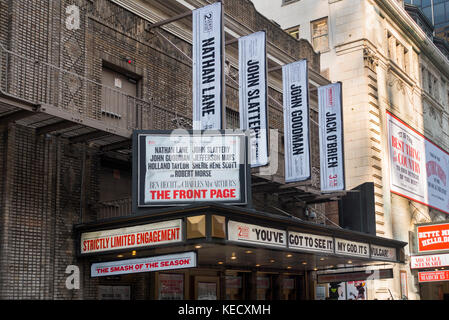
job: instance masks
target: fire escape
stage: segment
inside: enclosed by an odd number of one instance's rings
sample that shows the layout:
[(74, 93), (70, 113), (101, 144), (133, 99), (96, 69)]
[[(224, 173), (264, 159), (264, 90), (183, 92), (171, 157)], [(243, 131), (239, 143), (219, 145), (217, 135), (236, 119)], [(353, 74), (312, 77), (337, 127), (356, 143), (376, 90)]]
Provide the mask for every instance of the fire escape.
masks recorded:
[[(71, 143), (84, 143), (98, 147), (103, 154), (112, 153), (131, 163), (131, 136), (134, 129), (152, 129), (167, 130), (181, 127), (190, 129), (192, 120), (173, 112), (164, 107), (128, 94), (78, 74), (72, 70), (68, 70), (37, 59), (8, 50), (0, 44), (0, 126), (12, 122), (35, 129), (37, 135), (52, 134), (66, 139)], [(336, 199), (346, 193), (322, 194), (319, 187), (319, 162), (312, 163), (312, 179), (304, 182), (285, 184), (283, 176), (283, 154), (280, 152), (278, 159), (280, 165), (276, 173), (270, 176), (262, 176), (253, 171), (252, 182), (253, 193), (277, 194), (281, 202), (298, 204), (305, 207), (310, 205)], [(118, 199), (100, 205), (98, 211), (98, 219), (131, 215), (131, 199)], [(227, 115), (234, 123), (228, 127), (238, 127), (238, 113), (227, 109)], [(323, 84), (328, 81), (312, 70), (310, 74), (316, 83)], [(269, 68), (277, 71), (276, 77), (280, 79), (280, 66), (273, 61), (269, 61)], [(238, 89), (238, 84), (229, 72), (226, 76), (230, 84)], [(277, 112), (283, 108), (277, 100), (269, 96), (271, 104), (276, 104)], [(311, 98), (317, 100), (315, 86), (310, 87)], [(289, 214), (275, 207), (272, 211), (282, 214)], [(227, 35), (231, 43), (235, 43), (237, 38)]]

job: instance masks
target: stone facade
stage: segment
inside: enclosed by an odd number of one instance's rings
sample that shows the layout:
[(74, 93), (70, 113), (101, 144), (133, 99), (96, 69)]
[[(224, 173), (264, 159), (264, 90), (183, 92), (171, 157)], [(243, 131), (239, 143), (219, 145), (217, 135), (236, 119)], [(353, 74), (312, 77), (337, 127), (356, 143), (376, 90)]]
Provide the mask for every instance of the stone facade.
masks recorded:
[[(410, 242), (406, 250), (407, 256), (415, 252), (413, 236), (416, 223), (445, 220), (448, 216), (441, 212), (394, 194), (390, 193), (390, 170), (386, 121), (386, 111), (390, 111), (445, 150), (449, 150), (448, 119), (449, 112), (448, 95), (448, 71), (449, 61), (442, 55), (403, 9), (401, 5), (393, 1), (328, 0), (295, 2), (289, 5), (268, 10), (271, 1), (254, 1), (260, 12), (280, 23), (282, 28), (287, 29), (295, 25), (300, 25), (300, 37), (310, 39), (310, 22), (328, 16), (329, 36), (329, 50), (321, 53), (321, 71), (328, 73), (331, 81), (343, 81), (343, 91), (346, 175), (348, 189), (367, 181), (374, 182), (376, 222), (377, 235)], [(374, 294), (377, 299), (389, 299), (389, 288), (397, 299), (401, 297), (399, 281), (386, 280), (377, 282)], [(406, 264), (395, 268), (399, 280), (399, 270), (406, 270), (408, 279), (408, 299), (420, 299), (417, 279)], [(298, 17), (297, 12), (305, 13)]]
[[(99, 86), (103, 64), (112, 65), (123, 72), (135, 75), (138, 79), (137, 97), (151, 106), (151, 125), (144, 129), (173, 129), (182, 125), (189, 129), (192, 109), (191, 46), (189, 42), (172, 32), (162, 29), (151, 32), (146, 30), (148, 21), (113, 2), (106, 0), (18, 1), (0, 0), (0, 22), (5, 28), (0, 28), (0, 43), (3, 48), (27, 59), (28, 63), (18, 64), (6, 87), (6, 79), (0, 77), (2, 84), (0, 88), (25, 100), (53, 106), (78, 118), (87, 117), (91, 120), (102, 121)], [(68, 139), (56, 134), (38, 134), (36, 128), (24, 125), (20, 122), (0, 124), (0, 262), (0, 299), (95, 299), (99, 280), (90, 278), (89, 264), (76, 258), (77, 242), (73, 230), (75, 224), (96, 221), (98, 217), (98, 203), (102, 190), (99, 176), (105, 169), (103, 154), (98, 145), (87, 143), (73, 143)], [(270, 43), (292, 61), (307, 57), (313, 71), (319, 74), (319, 55), (314, 53), (309, 43), (292, 39), (273, 23), (257, 13), (249, 1), (225, 1), (225, 13), (243, 30), (266, 30)], [(283, 124), (280, 73), (271, 78), (269, 105), (270, 127), (280, 131), (279, 142), (281, 147)], [(228, 128), (238, 128), (238, 77), (233, 80), (228, 78), (226, 91)], [(293, 214), (301, 214), (294, 203), (287, 206), (280, 202), (277, 195), (259, 193), (254, 196), (256, 208), (270, 210), (268, 204), (293, 210)], [(81, 267), (81, 290), (68, 290), (65, 285), (67, 266), (72, 264)], [(148, 298), (149, 291), (142, 280), (151, 275), (140, 275), (129, 280), (136, 289), (135, 299)], [(71, 29), (66, 26), (72, 13), (66, 9), (74, 6), (79, 9), (79, 28)], [(59, 78), (43, 71), (50, 67), (63, 72)], [(42, 70), (33, 70), (32, 60), (41, 62)], [(277, 175), (282, 177), (283, 161), (280, 157)], [(318, 165), (318, 152), (314, 149), (312, 163)], [(317, 127), (312, 135), (313, 145), (317, 146)], [(236, 75), (236, 66), (231, 63), (230, 76)], [(312, 105), (317, 106), (316, 94), (311, 97)], [(315, 111), (312, 116), (316, 122), (317, 116)], [(1, 67), (3, 71), (7, 68), (3, 62)], [(186, 26), (183, 32), (190, 33)], [(132, 64), (125, 62), (130, 57)]]
[[(389, 0), (319, 0), (301, 1), (283, 6), (273, 7), (271, 1), (253, 1), (260, 12), (280, 24), (284, 30), (299, 25), (300, 38), (311, 39), (310, 25), (312, 21), (327, 17), (328, 24), (329, 50), (321, 52), (321, 70), (329, 75), (330, 81), (343, 81), (345, 165), (348, 190), (364, 182), (373, 182), (375, 187), (376, 235), (409, 242), (406, 248), (406, 264), (395, 266), (395, 278), (399, 279), (399, 271), (407, 271), (408, 299), (420, 299), (418, 281), (409, 268), (408, 256), (415, 252), (413, 235), (416, 223), (447, 220), (446, 214), (390, 192), (390, 170), (386, 121), (386, 111), (390, 111), (444, 150), (449, 150), (448, 60), (443, 56), (414, 21), (407, 15), (400, 2)], [(390, 299), (390, 290), (396, 299), (401, 298), (400, 280), (377, 281), (370, 295), (378, 299)]]

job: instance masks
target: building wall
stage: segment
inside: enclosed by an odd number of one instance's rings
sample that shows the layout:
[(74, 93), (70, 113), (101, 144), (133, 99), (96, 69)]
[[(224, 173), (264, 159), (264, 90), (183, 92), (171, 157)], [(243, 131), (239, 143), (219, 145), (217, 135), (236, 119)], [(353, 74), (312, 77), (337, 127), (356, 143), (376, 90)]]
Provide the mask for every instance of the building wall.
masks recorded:
[[(416, 40), (419, 27), (415, 25), (408, 27), (415, 31), (408, 30), (398, 23), (392, 13), (385, 10), (385, 1), (336, 0), (300, 1), (287, 5), (273, 5), (272, 1), (254, 0), (256, 8), (263, 14), (277, 22), (285, 29), (300, 24), (301, 36), (310, 40), (310, 22), (325, 16), (329, 16), (329, 51), (321, 53), (321, 70), (329, 74), (330, 81), (343, 81), (345, 164), (348, 190), (366, 181), (374, 182), (376, 222), (377, 235), (412, 243), (405, 248), (407, 257), (406, 264), (395, 267), (395, 274), (399, 275), (399, 270), (406, 270), (408, 278), (409, 299), (420, 299), (417, 279), (411, 273), (408, 263), (408, 256), (414, 252), (413, 243), (413, 234), (416, 223), (435, 221), (448, 218), (443, 213), (402, 197), (390, 193), (390, 173), (388, 147), (388, 137), (386, 127), (386, 110), (390, 111), (445, 150), (449, 150), (448, 122), (448, 74), (444, 73), (445, 68), (434, 59), (421, 41)], [(389, 299), (389, 288), (396, 298), (400, 297), (399, 280), (386, 280), (376, 282), (375, 294), (378, 299)], [(402, 64), (396, 53), (389, 49), (393, 39), (407, 51)], [(427, 76), (423, 77), (423, 70), (429, 70), (432, 75), (432, 89), (427, 88)]]
[[(189, 42), (161, 29), (157, 33), (145, 31), (146, 21), (122, 7), (107, 0), (19, 1), (0, 0), (0, 21), (9, 27), (0, 29), (0, 44), (16, 54), (50, 64), (54, 67), (72, 72), (57, 80), (38, 77), (39, 73), (26, 72), (33, 66), (24, 64), (14, 76), (13, 89), (27, 99), (34, 101), (44, 100), (74, 114), (88, 114), (91, 118), (101, 120), (100, 93), (85, 80), (101, 82), (101, 65), (108, 63), (140, 77), (137, 97), (152, 105), (151, 126), (146, 129), (169, 129), (178, 127), (179, 119), (189, 120), (191, 116), (191, 47)], [(96, 299), (99, 280), (90, 278), (90, 264), (82, 259), (76, 260), (77, 241), (73, 232), (73, 224), (96, 221), (100, 195), (99, 176), (101, 161), (99, 149), (96, 145), (76, 144), (51, 134), (37, 135), (35, 129), (15, 123), (0, 126), (0, 299)], [(319, 71), (319, 56), (315, 54), (307, 42), (294, 40), (265, 18), (256, 14), (250, 1), (226, 1), (225, 11), (245, 30), (267, 30), (269, 41), (279, 47), (292, 59), (308, 58), (314, 70)], [(273, 86), (270, 90), (270, 127), (282, 130), (282, 94)], [(67, 290), (65, 282), (67, 277), (66, 268), (70, 265), (79, 265), (81, 274), (81, 290)], [(227, 106), (236, 112), (238, 108), (238, 85), (229, 80), (226, 90)], [(65, 9), (74, 4), (80, 11), (80, 29), (68, 29), (66, 23), (69, 16)], [(128, 279), (136, 289), (136, 299), (149, 297), (144, 275)], [(260, 194), (255, 196), (256, 207), (267, 211), (267, 205), (282, 206), (275, 195), (264, 196)], [(317, 146), (318, 131), (311, 137)], [(233, 122), (229, 126), (234, 128), (238, 123), (234, 114)], [(282, 176), (283, 169), (281, 164), (276, 172)], [(133, 64), (127, 64), (124, 58), (132, 58)], [(302, 211), (291, 204), (290, 210)], [(316, 151), (313, 163), (319, 163)], [(311, 99), (316, 107), (316, 98)]]

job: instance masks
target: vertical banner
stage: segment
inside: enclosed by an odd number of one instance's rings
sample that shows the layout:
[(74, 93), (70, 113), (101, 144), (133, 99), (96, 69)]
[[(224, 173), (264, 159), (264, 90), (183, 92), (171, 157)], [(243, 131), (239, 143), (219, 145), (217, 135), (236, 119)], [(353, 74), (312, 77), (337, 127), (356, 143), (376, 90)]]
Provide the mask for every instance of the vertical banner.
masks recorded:
[(267, 78), (266, 55), (266, 36), (264, 31), (261, 31), (239, 38), (239, 91), (240, 101), (239, 105), (240, 117), (240, 126), (241, 130), (250, 130), (250, 139), (249, 143), (251, 150), (251, 167), (256, 167), (263, 166), (268, 164), (268, 128), (267, 105)]
[(198, 9), (193, 10), (193, 122), (193, 130), (217, 130), (224, 129), (223, 104), (224, 97), (223, 64), (224, 53), (223, 32), (223, 14), (221, 1)]
[(308, 79), (307, 60), (302, 60), (282, 66), (283, 85), (284, 131), (284, 147), (285, 169), (285, 182), (292, 182), (301, 181), (309, 179), (311, 175), (310, 162), (309, 127)]
[(343, 138), (342, 100), (341, 87), (341, 83), (337, 82), (329, 85), (318, 87), (319, 119), (320, 162), (321, 192), (331, 192), (345, 189), (344, 169)]

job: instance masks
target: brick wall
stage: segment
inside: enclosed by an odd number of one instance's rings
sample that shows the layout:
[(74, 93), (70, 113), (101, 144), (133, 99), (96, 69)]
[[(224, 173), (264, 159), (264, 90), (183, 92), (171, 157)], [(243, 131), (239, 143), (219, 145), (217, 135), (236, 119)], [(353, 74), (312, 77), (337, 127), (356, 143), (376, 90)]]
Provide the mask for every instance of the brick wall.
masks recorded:
[[(109, 281), (90, 278), (90, 264), (86, 261), (76, 259), (76, 240), (72, 230), (74, 224), (96, 220), (96, 206), (99, 196), (100, 157), (96, 149), (80, 144), (74, 145), (59, 137), (49, 135), (37, 136), (34, 129), (14, 124), (0, 128), (0, 282), (0, 299), (96, 299), (96, 285)], [(158, 31), (178, 46), (179, 51), (158, 34), (145, 31), (145, 21), (107, 0), (19, 1), (0, 0), (0, 23), (8, 22), (9, 28), (0, 28), (0, 43), (19, 54), (48, 63), (100, 83), (102, 64), (107, 63), (140, 76), (139, 97), (153, 105), (155, 109), (149, 116), (152, 120), (150, 129), (168, 129), (177, 127), (173, 119), (179, 116), (191, 118), (192, 82), (191, 61), (184, 55), (191, 56), (191, 46), (163, 31)], [(79, 80), (76, 76), (59, 79), (33, 78), (27, 77), (28, 66), (24, 65), (20, 73), (14, 74), (16, 90), (22, 90), (25, 97), (33, 100), (42, 98), (60, 107), (98, 118), (101, 114), (99, 99), (100, 93)], [(269, 41), (282, 47), (284, 51), (296, 58), (310, 57), (314, 69), (319, 70), (319, 56), (313, 53), (309, 44), (296, 41), (269, 21), (256, 13), (252, 4), (247, 1), (230, 0), (225, 3), (226, 12), (253, 30), (267, 30)], [(270, 101), (270, 127), (283, 131), (282, 95), (270, 87), (270, 95), (277, 103)], [(226, 87), (227, 107), (234, 111), (229, 113), (230, 127), (238, 127), (238, 85), (231, 82)], [(67, 291), (65, 269), (72, 263), (81, 268), (82, 290)], [(80, 7), (81, 28), (77, 30), (65, 29), (66, 8), (70, 3)], [(127, 279), (137, 290), (137, 298), (142, 298), (149, 293), (140, 275)], [(278, 204), (277, 195), (254, 196), (261, 209)], [(51, 86), (59, 94), (49, 97), (47, 88)], [(124, 62), (124, 57), (133, 59), (134, 63), (130, 65)], [(277, 174), (282, 174), (283, 166), (281, 158)], [(279, 137), (280, 151), (284, 148)]]
[[(7, 299), (72, 299), (81, 297), (83, 292), (78, 290), (70, 291), (65, 288), (66, 275), (65, 271), (68, 265), (74, 264), (83, 267), (75, 258), (76, 242), (73, 225), (85, 221), (93, 221), (95, 212), (92, 205), (97, 202), (98, 190), (98, 158), (95, 154), (95, 150), (82, 145), (73, 145), (62, 139), (50, 136), (36, 136), (34, 129), (16, 125), (11, 125), (1, 131), (0, 148), (1, 155), (0, 162), (1, 177), (0, 192), (0, 225), (1, 231), (0, 254), (0, 278), (2, 285), (0, 289), (0, 298)], [(81, 176), (84, 168), (84, 180)]]

